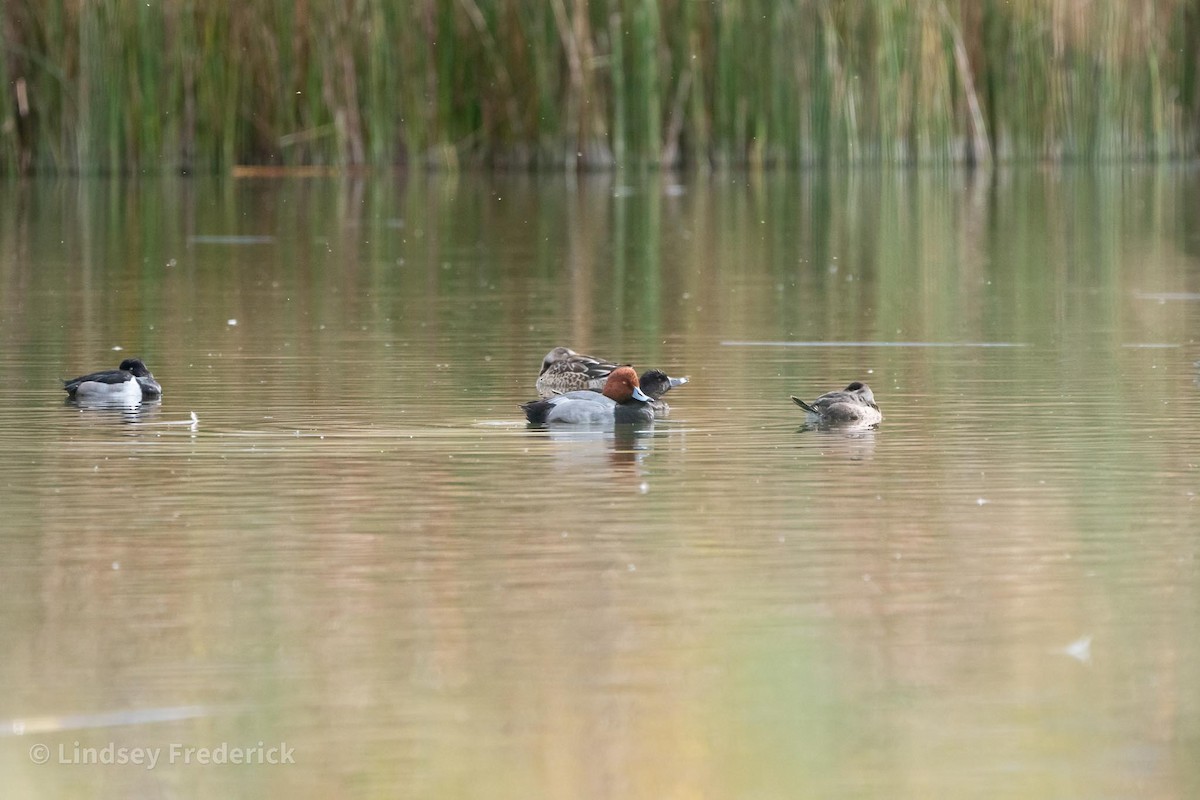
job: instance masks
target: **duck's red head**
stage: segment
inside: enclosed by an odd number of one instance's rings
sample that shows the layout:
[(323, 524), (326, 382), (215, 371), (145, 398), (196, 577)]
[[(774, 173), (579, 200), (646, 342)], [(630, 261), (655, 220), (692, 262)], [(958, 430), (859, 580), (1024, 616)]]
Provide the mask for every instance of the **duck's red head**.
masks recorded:
[(631, 366), (623, 366), (615, 369), (610, 373), (603, 390), (603, 394), (619, 403), (625, 403), (632, 399), (647, 403), (651, 399), (640, 390), (638, 374)]

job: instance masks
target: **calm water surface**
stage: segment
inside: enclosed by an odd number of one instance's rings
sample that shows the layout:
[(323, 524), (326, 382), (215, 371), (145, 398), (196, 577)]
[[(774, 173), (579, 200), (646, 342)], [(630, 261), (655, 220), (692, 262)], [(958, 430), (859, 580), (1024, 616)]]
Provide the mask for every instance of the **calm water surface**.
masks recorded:
[[(0, 665), (0, 767), (6, 796), (197, 796), (586, 798), (1003, 797), (1193, 797), (1200, 794), (1200, 372), (1200, 174), (1124, 168), (1107, 171), (1003, 171), (988, 178), (911, 172), (704, 178), (486, 178), (8, 183), (0, 186), (0, 544), (6, 657)], [(545, 352), (558, 345), (689, 376), (666, 420), (636, 431), (529, 429), (520, 415)], [(148, 362), (166, 394), (134, 411), (66, 405), (59, 381), (138, 354)], [(886, 418), (876, 431), (808, 431), (788, 394), (810, 397), (857, 379), (870, 382)], [(224, 748), (284, 764), (185, 764), (186, 748)], [(133, 753), (160, 750), (156, 765), (79, 763)]]

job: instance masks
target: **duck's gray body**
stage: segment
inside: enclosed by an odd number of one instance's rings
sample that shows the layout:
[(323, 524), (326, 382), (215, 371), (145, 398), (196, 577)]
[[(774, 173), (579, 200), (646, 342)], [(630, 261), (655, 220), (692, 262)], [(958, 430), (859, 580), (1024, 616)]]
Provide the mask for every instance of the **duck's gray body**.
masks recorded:
[(869, 387), (865, 384), (857, 381), (850, 384), (843, 390), (830, 392), (820, 396), (810, 403), (792, 395), (792, 400), (807, 412), (809, 422), (821, 425), (875, 425), (883, 419), (882, 414)]

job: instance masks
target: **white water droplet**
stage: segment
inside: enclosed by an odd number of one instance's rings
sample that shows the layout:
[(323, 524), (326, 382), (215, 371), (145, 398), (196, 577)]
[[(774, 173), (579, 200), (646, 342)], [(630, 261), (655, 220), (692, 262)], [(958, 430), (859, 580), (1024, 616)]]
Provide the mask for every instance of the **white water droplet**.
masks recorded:
[(1083, 663), (1089, 663), (1091, 659), (1091, 647), (1092, 635), (1085, 635), (1068, 645), (1063, 651), (1067, 655)]

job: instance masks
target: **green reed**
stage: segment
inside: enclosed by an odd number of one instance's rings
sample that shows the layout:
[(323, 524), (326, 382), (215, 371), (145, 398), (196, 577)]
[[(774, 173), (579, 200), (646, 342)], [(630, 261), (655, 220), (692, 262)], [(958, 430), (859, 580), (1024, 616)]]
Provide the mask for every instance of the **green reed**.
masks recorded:
[(582, 168), (681, 166), (699, 168), (847, 163), (949, 164), (959, 162), (1191, 158), (1196, 155), (1200, 117), (1200, 11), (1193, 0), (868, 0), (832, 3), (821, 0), (545, 0), (244, 0), (240, 3), (10, 0), (0, 8), (0, 171), (154, 172), (227, 170), (237, 165), (356, 167), (393, 165)]

